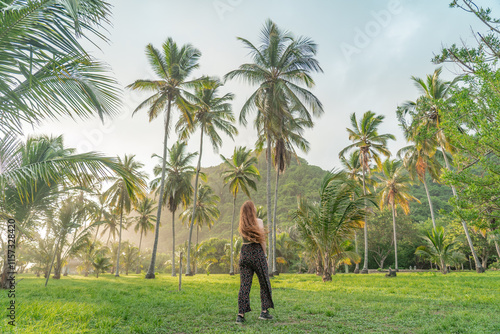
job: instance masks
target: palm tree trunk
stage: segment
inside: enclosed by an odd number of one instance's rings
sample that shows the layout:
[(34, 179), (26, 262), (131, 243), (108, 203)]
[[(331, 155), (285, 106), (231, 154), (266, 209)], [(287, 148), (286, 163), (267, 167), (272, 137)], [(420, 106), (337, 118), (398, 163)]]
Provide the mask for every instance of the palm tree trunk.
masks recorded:
[(233, 213), (231, 225), (231, 232), (230, 259), (230, 270), (229, 274), (232, 275), (234, 275), (234, 254), (233, 247), (234, 231), (234, 224), (236, 205), (236, 198), (237, 194), (235, 194), (233, 201)]
[(331, 265), (330, 267), (331, 261), (329, 258), (329, 255), (326, 251), (324, 255), (324, 259), (323, 278), (322, 276), (323, 282), (330, 281), (332, 281), (331, 270)]
[[(469, 246), (473, 255), (476, 266), (476, 270), (479, 274), (480, 273), (484, 272), (484, 269), (480, 262), (476, 252), (473, 245), (472, 240), (469, 233), (468, 227), (466, 222), (462, 219), (461, 222), (465, 232)], [(451, 170), (450, 165), (443, 146), (441, 145), (446, 167), (450, 172)], [(457, 194), (456, 189), (454, 185), (451, 185), (452, 190), (454, 197), (457, 197)], [(500, 252), (499, 255), (500, 257)]]
[[(368, 237), (367, 220), (367, 216), (365, 211), (364, 235), (365, 251), (363, 268), (361, 272), (363, 274), (368, 274)], [(365, 173), (364, 160), (362, 163), (362, 168), (363, 174), (362, 172), (363, 193), (365, 197), (366, 195), (366, 190)], [(367, 207), (366, 199), (364, 199), (365, 207), (366, 211)], [(364, 156), (362, 153), (362, 157)]]
[(433, 227), (435, 230), (436, 226), (434, 212), (433, 206), (432, 203), (430, 196), (429, 189), (428, 191), (427, 183), (425, 177), (425, 172), (424, 175), (422, 179), (426, 193), (430, 209), (432, 222), (433, 223)]
[[(195, 248), (196, 253), (198, 249), (198, 240), (200, 227), (201, 226), (197, 225), (196, 241)], [(197, 271), (198, 257), (195, 257), (194, 260), (194, 274), (195, 274), (199, 273)]]
[(191, 270), (190, 254), (192, 233), (194, 224), (197, 202), (197, 196), (198, 184), (199, 174), (201, 167), (201, 163), (203, 143), (203, 127), (201, 127), (200, 144), (200, 149), (199, 156), (196, 173), (195, 179), (194, 190), (194, 196), (192, 216), (189, 233), (188, 245), (187, 256), (187, 267), (186, 276), (192, 275)]
[(498, 256), (497, 262), (500, 262), (500, 248), (498, 243), (496, 239), (494, 239), (494, 242), (495, 246)]
[(145, 277), (146, 279), (150, 279), (155, 278), (155, 266), (156, 256), (158, 245), (160, 223), (161, 213), (161, 204), (163, 199), (166, 169), (167, 150), (167, 146), (168, 132), (170, 116), (171, 104), (171, 99), (168, 100), (165, 124), (164, 141), (163, 146), (162, 169), (159, 198), (159, 203), (157, 211), (156, 220), (155, 237), (153, 247), (151, 262), (147, 273)]
[(177, 210), (172, 211), (172, 276), (174, 277), (176, 276), (175, 263), (175, 212)]
[[(358, 244), (357, 231), (356, 229), (354, 233), (355, 250), (355, 251), (358, 255), (359, 253)], [(354, 273), (357, 274), (359, 273), (359, 263), (356, 263)]]
[(140, 240), (138, 252), (138, 256), (139, 260), (136, 271), (136, 274), (139, 274), (140, 272), (140, 252), (142, 241), (143, 232), (141, 229)]
[(119, 266), (120, 252), (121, 244), (122, 228), (122, 224), (124, 200), (124, 194), (122, 193), (121, 205), (120, 214), (120, 222), (119, 237), (119, 241), (117, 255), (117, 261), (115, 277), (119, 277)]
[(392, 205), (393, 227), (393, 235), (394, 239), (395, 255), (395, 270), (398, 271), (398, 262), (397, 247), (396, 228), (395, 208), (394, 202)]
[(101, 225), (98, 225), (95, 236), (93, 244), (95, 245), (97, 239), (98, 233), (100, 226)]
[(54, 261), (55, 261), (56, 255), (58, 251), (58, 244), (56, 239), (55, 244), (55, 248), (53, 257), (51, 262), (50, 267), (47, 273), (45, 285), (45, 287), (47, 286), (50, 276)]
[(271, 141), (270, 137), (269, 130), (267, 130), (267, 149), (266, 153), (267, 163), (267, 178), (266, 182), (267, 190), (266, 194), (267, 198), (267, 224), (269, 231), (268, 259), (268, 265), (269, 275), (272, 276), (273, 274), (272, 268), (273, 248), (273, 244), (272, 223), (270, 218), (272, 213), (271, 212)]
[(277, 270), (276, 261), (276, 237), (277, 215), (277, 209), (278, 193), (279, 177), (280, 171), (278, 166), (276, 177), (275, 191), (274, 202), (273, 224), (273, 248), (272, 269), (273, 275), (277, 275), (279, 274)]

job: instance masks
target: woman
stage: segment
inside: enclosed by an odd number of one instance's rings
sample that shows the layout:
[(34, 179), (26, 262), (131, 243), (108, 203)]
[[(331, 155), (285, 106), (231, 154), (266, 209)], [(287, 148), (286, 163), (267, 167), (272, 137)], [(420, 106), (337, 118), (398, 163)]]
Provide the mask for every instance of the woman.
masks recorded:
[(249, 297), (254, 272), (258, 277), (260, 286), (261, 306), (262, 310), (259, 319), (265, 320), (269, 320), (273, 318), (268, 311), (269, 308), (274, 308), (266, 258), (266, 233), (264, 229), (262, 220), (256, 217), (256, 209), (253, 201), (246, 201), (241, 208), (240, 212), (239, 231), (243, 239), (243, 244), (240, 253), (240, 259), (239, 263), (240, 273), (240, 288), (238, 298), (239, 313), (237, 317), (236, 323), (241, 324), (245, 321), (244, 314), (251, 311)]

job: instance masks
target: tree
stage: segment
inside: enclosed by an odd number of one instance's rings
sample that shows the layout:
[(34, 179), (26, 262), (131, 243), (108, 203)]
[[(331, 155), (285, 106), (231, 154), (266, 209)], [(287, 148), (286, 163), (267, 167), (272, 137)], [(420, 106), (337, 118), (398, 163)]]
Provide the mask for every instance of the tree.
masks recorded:
[(404, 164), (413, 180), (416, 176), (423, 183), (426, 193), (430, 209), (432, 222), (434, 228), (436, 227), (435, 216), (426, 178), (428, 172), (433, 180), (437, 180), (440, 178), (441, 166), (435, 155), (436, 151), (436, 141), (432, 138), (409, 137), (414, 143), (400, 149), (397, 154), (398, 158), (402, 159)]
[(446, 238), (444, 228), (441, 226), (439, 226), (428, 233), (424, 239), (427, 245), (418, 247), (415, 254), (420, 255), (425, 255), (430, 257), (434, 263), (439, 263), (442, 274), (447, 274), (447, 269), (446, 264), (449, 262), (452, 255), (452, 247), (454, 243), (450, 243), (445, 240)]
[[(136, 233), (140, 231), (140, 240), (138, 250), (138, 257), (140, 257), (140, 252), (142, 241), (142, 235), (146, 236), (148, 231), (153, 231), (154, 229), (155, 215), (154, 217), (153, 211), (157, 209), (154, 200), (146, 197), (138, 201), (138, 203), (134, 206), (134, 210), (140, 215), (134, 217), (135, 223), (134, 230)], [(137, 266), (136, 273), (139, 274), (140, 272), (140, 262)]]
[[(187, 143), (177, 141), (169, 151), (168, 160), (166, 164), (166, 172), (167, 178), (163, 198), (161, 205), (168, 205), (168, 209), (172, 212), (172, 276), (176, 276), (175, 267), (175, 213), (181, 203), (186, 209), (191, 201), (193, 190), (191, 183), (192, 179), (196, 172), (195, 168), (189, 165), (191, 161), (198, 153), (186, 153)], [(155, 178), (151, 183), (151, 188), (158, 193), (158, 188), (159, 178)], [(161, 171), (161, 166), (157, 165), (154, 170), (155, 177), (159, 175)]]
[(55, 118), (61, 115), (77, 116), (83, 118), (97, 113), (102, 120), (104, 116), (116, 114), (118, 110), (120, 95), (117, 83), (109, 74), (109, 68), (89, 55), (79, 40), (94, 43), (93, 39), (108, 40), (100, 30), (110, 23), (111, 6), (108, 2), (99, 0), (94, 1), (84, 0), (76, 2), (72, 1), (37, 1), (15, 0), (0, 3), (2, 18), (0, 22), (0, 61), (2, 65), (0, 69), (0, 111), (0, 132), (6, 134), (14, 131), (21, 134), (22, 121), (33, 124), (45, 118)]
[(312, 121), (300, 118), (300, 115), (294, 115), (296, 114), (293, 110), (290, 114), (291, 118), (282, 118), (276, 121), (281, 121), (281, 124), (277, 124), (273, 126), (271, 131), (272, 141), (274, 145), (273, 150), (273, 164), (276, 170), (276, 177), (274, 203), (273, 226), (272, 270), (271, 268), (273, 274), (278, 274), (276, 259), (276, 238), (278, 190), (280, 173), (284, 173), (286, 167), (290, 164), (291, 156), (294, 155), (299, 163), (295, 149), (295, 145), (304, 152), (309, 152), (309, 143), (302, 135), (305, 127), (310, 128), (313, 126)]
[[(339, 157), (341, 157), (350, 150), (358, 150), (360, 162), (362, 169), (362, 185), (364, 197), (367, 195), (366, 178), (366, 174), (370, 172), (370, 165), (372, 158), (379, 167), (381, 164), (379, 155), (382, 154), (389, 158), (390, 154), (387, 148), (387, 142), (389, 139), (396, 140), (393, 134), (378, 134), (378, 128), (384, 119), (383, 115), (376, 116), (372, 111), (366, 111), (359, 123), (354, 112), (350, 117), (352, 129), (348, 128), (349, 138), (353, 143), (345, 148), (339, 153)], [(365, 252), (362, 273), (368, 274), (368, 226), (366, 217), (365, 216), (364, 230)]]
[[(342, 156), (340, 157), (340, 161), (342, 165), (345, 172), (346, 172), (349, 179), (359, 184), (360, 188), (362, 185), (362, 177), (361, 164), (360, 160), (359, 151), (352, 151), (348, 157)], [(357, 234), (358, 233), (355, 229), (354, 234), (355, 252), (359, 253), (358, 247)], [(355, 264), (354, 273), (359, 273), (359, 262)]]
[(236, 214), (236, 201), (238, 193), (240, 189), (248, 198), (251, 198), (249, 188), (256, 191), (257, 189), (254, 179), (260, 180), (260, 174), (255, 165), (257, 164), (257, 158), (251, 156), (252, 151), (244, 147), (235, 147), (233, 154), (230, 160), (226, 158), (221, 154), (220, 157), (222, 158), (225, 169), (222, 171), (223, 181), (225, 185), (228, 185), (229, 190), (233, 197), (233, 209), (231, 225), (230, 268), (229, 275), (234, 275), (234, 255), (233, 251), (234, 227), (234, 221)]
[[(8, 135), (0, 139), (0, 170), (0, 216), (5, 219), (14, 218), (18, 232), (15, 243), (19, 246), (22, 239), (31, 234), (30, 230), (43, 223), (39, 218), (46, 217), (51, 211), (54, 203), (61, 194), (66, 192), (68, 188), (87, 184), (96, 179), (100, 180), (111, 175), (112, 171), (124, 177), (126, 182), (130, 182), (131, 175), (119, 165), (116, 159), (104, 157), (98, 153), (92, 152), (80, 154), (74, 154), (74, 149), (65, 147), (62, 136), (54, 137), (41, 136), (37, 137), (30, 137), (23, 143), (12, 136)], [(5, 260), (0, 281), (2, 287), (6, 287), (7, 271), (6, 261)]]
[[(257, 113), (256, 122), (258, 135), (266, 137), (267, 157), (267, 211), (268, 215), (267, 224), (271, 224), (271, 147), (271, 130), (275, 124), (282, 124), (272, 120), (287, 117), (288, 107), (293, 104), (302, 118), (307, 120), (311, 119), (309, 109), (317, 117), (324, 111), (322, 105), (318, 98), (302, 86), (309, 88), (314, 87), (314, 81), (310, 75), (311, 72), (323, 72), (316, 58), (317, 46), (310, 38), (300, 36), (296, 37), (287, 31), (281, 30), (272, 20), (267, 20), (261, 32), (261, 44), (256, 46), (244, 38), (238, 38), (250, 51), (253, 62), (244, 64), (237, 69), (225, 74), (224, 80), (238, 78), (252, 85), (259, 85), (257, 89), (246, 102), (242, 108), (239, 119), (241, 124), (246, 125), (248, 113), (256, 109)], [(273, 245), (271, 233), (269, 245)], [(268, 247), (270, 252), (274, 247)], [(271, 253), (269, 259), (273, 258)]]
[(381, 166), (378, 173), (374, 176), (378, 179), (378, 184), (380, 200), (380, 208), (383, 209), (387, 204), (391, 206), (393, 222), (393, 233), (395, 257), (395, 270), (398, 271), (398, 256), (397, 249), (396, 226), (396, 210), (397, 206), (403, 209), (404, 214), (408, 214), (410, 210), (409, 203), (411, 200), (415, 200), (419, 202), (414, 196), (410, 195), (408, 187), (410, 184), (410, 179), (404, 168), (404, 166), (401, 161), (387, 159)]
[(300, 199), (297, 211), (293, 213), (292, 217), (298, 228), (299, 234), (301, 234), (308, 243), (313, 243), (319, 252), (323, 267), (323, 281), (331, 281), (332, 264), (334, 260), (351, 256), (356, 261), (354, 254), (346, 252), (345, 242), (353, 237), (354, 230), (360, 227), (361, 222), (364, 218), (366, 209), (365, 198), (361, 193), (355, 183), (347, 178), (345, 172), (331, 172), (326, 175), (321, 186), (319, 203), (310, 203), (304, 199)]
[[(228, 93), (219, 98), (218, 92), (222, 84), (218, 79), (214, 78), (204, 77), (195, 84), (195, 93), (186, 95), (191, 105), (193, 123), (189, 122), (185, 119), (180, 119), (177, 127), (180, 131), (181, 135), (181, 139), (187, 139), (199, 127), (201, 131), (200, 136), (200, 146), (194, 186), (193, 207), (192, 219), (189, 228), (187, 263), (190, 263), (191, 239), (194, 222), (196, 216), (197, 202), (198, 180), (201, 167), (201, 162), (203, 150), (203, 143), (204, 135), (208, 136), (214, 150), (217, 151), (222, 144), (222, 139), (218, 132), (223, 132), (233, 140), (233, 135), (237, 134), (237, 128), (233, 125), (234, 119), (230, 102), (233, 98), (233, 94)], [(191, 275), (190, 267), (188, 266), (186, 275)]]
[[(183, 222), (191, 222), (199, 227), (206, 225), (210, 228), (216, 220), (217, 221), (220, 215), (219, 209), (217, 207), (220, 201), (220, 197), (214, 194), (213, 189), (207, 185), (200, 184), (198, 192), (199, 194), (197, 198), (196, 204), (196, 209), (194, 210), (187, 209), (181, 214), (181, 218)], [(191, 263), (190, 261), (187, 261), (187, 266), (186, 275), (193, 275), (190, 269)], [(190, 247), (189, 240), (188, 242), (188, 247)], [(189, 255), (189, 249), (188, 252)]]
[(129, 213), (132, 209), (132, 205), (136, 203), (145, 196), (146, 180), (145, 182), (146, 175), (139, 170), (145, 165), (134, 160), (135, 155), (129, 156), (125, 155), (124, 159), (122, 160), (118, 157), (119, 162), (123, 164), (124, 169), (128, 171), (135, 176), (133, 182), (129, 183), (125, 182), (124, 178), (120, 177), (116, 177), (112, 179), (114, 182), (109, 189), (105, 192), (105, 196), (109, 201), (110, 205), (118, 210), (120, 215), (119, 228), (119, 239), (118, 246), (116, 272), (115, 276), (119, 278), (119, 268), (121, 239), (123, 222), (123, 212)]
[[(181, 112), (183, 118), (190, 119), (188, 111), (188, 103), (183, 96), (186, 87), (193, 83), (188, 80), (189, 75), (199, 66), (198, 61), (201, 55), (200, 51), (189, 44), (184, 45), (179, 48), (172, 38), (168, 38), (162, 45), (162, 51), (158, 50), (150, 43), (146, 48), (146, 55), (152, 68), (160, 80), (152, 80), (148, 79), (138, 80), (126, 87), (136, 90), (153, 92), (153, 94), (144, 101), (135, 109), (134, 114), (141, 109), (147, 108), (150, 122), (160, 115), (161, 112), (165, 112), (162, 164), (159, 190), (159, 203), (164, 196), (167, 153), (167, 141), (169, 133), (171, 110), (172, 105), (176, 106)], [(151, 262), (145, 278), (150, 279), (155, 277), (155, 262), (158, 245), (158, 241), (161, 213), (161, 205), (159, 205), (156, 216), (155, 237), (153, 248)]]

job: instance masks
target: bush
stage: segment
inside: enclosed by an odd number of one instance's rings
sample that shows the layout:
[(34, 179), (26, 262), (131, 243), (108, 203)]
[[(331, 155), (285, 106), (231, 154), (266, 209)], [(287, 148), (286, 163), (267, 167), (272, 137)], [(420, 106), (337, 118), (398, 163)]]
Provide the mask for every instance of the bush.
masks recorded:
[(493, 263), (488, 266), (488, 270), (492, 270), (497, 271), (495, 270), (500, 270), (500, 263), (498, 262), (494, 262), (496, 263)]

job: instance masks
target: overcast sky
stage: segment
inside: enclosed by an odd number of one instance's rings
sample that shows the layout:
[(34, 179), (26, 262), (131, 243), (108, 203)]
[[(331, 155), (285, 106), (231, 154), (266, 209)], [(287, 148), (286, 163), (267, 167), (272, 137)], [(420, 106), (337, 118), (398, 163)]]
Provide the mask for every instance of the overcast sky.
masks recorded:
[[(252, 0), (185, 0), (181, 1), (153, 0), (113, 0), (113, 25), (109, 30), (110, 44), (100, 42), (101, 50), (91, 51), (94, 56), (107, 62), (121, 85), (125, 86), (137, 79), (155, 79), (145, 57), (145, 47), (149, 42), (159, 48), (166, 37), (171, 37), (179, 44), (191, 43), (201, 51), (200, 68), (193, 76), (208, 75), (221, 76), (250, 60), (248, 52), (235, 37), (243, 37), (257, 44), (262, 25), (268, 17), (281, 27), (295, 34), (310, 37), (318, 44), (318, 59), (325, 73), (312, 74), (317, 84), (311, 91), (323, 102), (325, 112), (321, 118), (315, 120), (315, 127), (304, 134), (311, 147), (309, 154), (300, 153), (309, 163), (328, 169), (339, 166), (338, 152), (349, 143), (346, 130), (349, 126), (349, 115), (354, 112), (360, 116), (368, 110), (387, 116), (380, 133), (394, 133), (398, 140), (388, 145), (394, 153), (405, 144), (395, 116), (396, 106), (407, 100), (413, 100), (419, 95), (411, 80), (411, 76), (424, 77), (436, 68), (430, 61), (434, 53), (439, 53), (441, 47), (464, 40), (473, 43), (471, 28), (484, 32), (484, 28), (473, 15), (447, 7), (450, 1), (422, 0), (417, 1), (377, 0), (342, 1)], [(64, 135), (66, 146), (77, 148), (78, 152), (99, 151), (111, 156), (133, 154), (145, 164), (148, 174), (156, 162), (151, 159), (151, 153), (162, 153), (163, 117), (149, 123), (144, 110), (131, 118), (132, 110), (148, 96), (124, 90), (124, 103), (121, 114), (103, 124), (97, 119), (76, 122), (68, 119), (55, 122), (45, 122), (35, 129), (26, 126), (25, 134), (38, 133)], [(255, 130), (250, 122), (247, 128), (239, 127), (240, 134), (233, 141), (226, 137), (219, 153), (230, 156), (235, 146), (253, 146), (256, 140)], [(223, 93), (232, 92), (236, 95), (233, 106), (236, 118), (244, 102), (255, 88), (233, 81), (223, 86)], [(207, 167), (219, 164), (221, 159), (206, 142), (201, 166)], [(198, 151), (199, 136), (194, 135), (189, 142), (190, 151)], [(493, 1), (480, 1), (480, 5), (493, 7), (494, 13), (499, 13), (499, 4)], [(451, 78), (458, 70), (449, 65), (443, 72), (444, 77)], [(173, 134), (169, 139), (169, 147), (173, 144), (177, 136)]]

